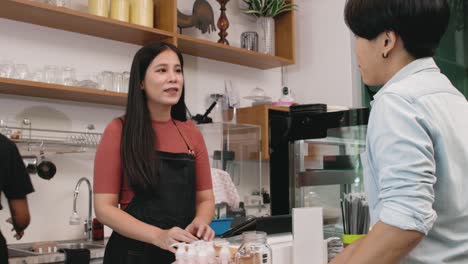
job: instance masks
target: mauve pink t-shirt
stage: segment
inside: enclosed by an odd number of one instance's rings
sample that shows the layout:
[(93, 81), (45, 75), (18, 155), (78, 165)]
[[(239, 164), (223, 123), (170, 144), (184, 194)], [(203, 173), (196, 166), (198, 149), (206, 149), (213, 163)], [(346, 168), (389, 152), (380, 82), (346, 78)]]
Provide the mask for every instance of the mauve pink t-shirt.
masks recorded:
[[(94, 193), (104, 193), (119, 194), (119, 202), (122, 208), (126, 208), (134, 195), (128, 184), (127, 178), (122, 176), (122, 171), (120, 151), (120, 145), (122, 133), (122, 122), (117, 117), (106, 127), (97, 150), (94, 165)], [(177, 128), (172, 120), (164, 122), (152, 121), (152, 126), (157, 136), (157, 140), (155, 150), (176, 153), (188, 153), (188, 147), (177, 129), (178, 127), (188, 142), (195, 154), (196, 184), (196, 190), (200, 191), (212, 189), (212, 184), (210, 168), (205, 142), (201, 133), (192, 121), (176, 121)]]

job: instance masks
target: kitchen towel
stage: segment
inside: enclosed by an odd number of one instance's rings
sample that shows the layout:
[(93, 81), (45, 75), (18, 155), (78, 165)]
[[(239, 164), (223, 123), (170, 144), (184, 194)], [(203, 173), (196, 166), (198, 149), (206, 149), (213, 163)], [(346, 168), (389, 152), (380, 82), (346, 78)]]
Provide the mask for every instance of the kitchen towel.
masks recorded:
[(228, 172), (215, 168), (211, 168), (212, 181), (213, 185), (213, 190), (215, 198), (215, 204), (219, 204), (223, 202), (227, 203), (231, 208), (238, 208), (240, 200), (238, 192)]

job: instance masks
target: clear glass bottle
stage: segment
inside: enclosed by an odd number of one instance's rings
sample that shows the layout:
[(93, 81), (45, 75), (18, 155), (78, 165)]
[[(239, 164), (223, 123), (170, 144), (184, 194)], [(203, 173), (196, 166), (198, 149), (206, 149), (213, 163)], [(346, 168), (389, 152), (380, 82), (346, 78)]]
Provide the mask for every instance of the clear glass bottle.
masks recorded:
[(235, 261), (236, 264), (247, 264), (245, 263), (254, 264), (272, 264), (272, 251), (270, 247), (267, 242), (267, 235), (265, 232), (253, 231), (250, 232), (243, 232), (242, 237), (243, 241), (239, 249), (236, 254)]

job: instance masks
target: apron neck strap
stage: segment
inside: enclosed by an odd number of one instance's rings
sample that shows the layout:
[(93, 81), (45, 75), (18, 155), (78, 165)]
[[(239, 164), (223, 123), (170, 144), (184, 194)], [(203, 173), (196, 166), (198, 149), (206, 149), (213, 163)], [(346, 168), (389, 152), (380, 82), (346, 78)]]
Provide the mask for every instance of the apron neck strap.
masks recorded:
[(184, 141), (187, 147), (189, 154), (194, 154), (194, 152), (189, 142), (185, 136), (179, 128), (177, 124), (174, 119), (171, 119), (176, 128)]

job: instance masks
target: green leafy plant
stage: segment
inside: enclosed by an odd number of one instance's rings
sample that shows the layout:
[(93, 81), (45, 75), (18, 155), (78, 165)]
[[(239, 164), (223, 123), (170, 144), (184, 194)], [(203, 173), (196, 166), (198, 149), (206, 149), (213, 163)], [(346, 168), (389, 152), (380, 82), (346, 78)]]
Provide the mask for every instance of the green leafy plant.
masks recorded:
[(297, 5), (289, 3), (289, 1), (283, 0), (243, 0), (247, 7), (244, 10), (245, 13), (253, 15), (257, 17), (274, 17), (282, 13), (290, 11), (297, 10)]

